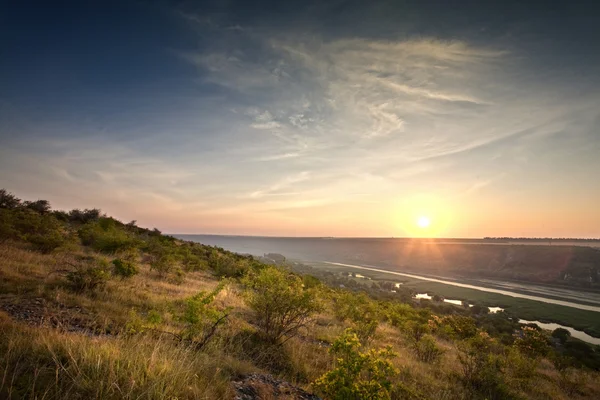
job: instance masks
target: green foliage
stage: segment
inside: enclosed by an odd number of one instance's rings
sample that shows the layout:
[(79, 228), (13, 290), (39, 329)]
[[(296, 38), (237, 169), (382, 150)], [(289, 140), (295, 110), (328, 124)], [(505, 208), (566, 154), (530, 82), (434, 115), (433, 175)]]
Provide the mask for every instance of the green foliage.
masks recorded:
[(96, 258), (92, 256), (83, 256), (79, 258), (78, 263), (73, 265), (74, 270), (68, 273), (66, 277), (75, 291), (80, 292), (91, 292), (105, 285), (110, 277), (110, 272), (108, 263), (104, 260)]
[(459, 339), (467, 339), (473, 337), (477, 334), (478, 330), (474, 319), (470, 317), (461, 316), (457, 315), (453, 315), (442, 318), (442, 324), (448, 325), (453, 333), (453, 336)]
[(240, 277), (244, 276), (249, 269), (248, 263), (243, 259), (238, 260), (233, 256), (214, 250), (210, 255), (208, 261), (209, 266), (217, 276), (222, 277), (240, 278)]
[(98, 209), (87, 209), (83, 210), (75, 209), (68, 212), (68, 220), (71, 222), (83, 224), (96, 221), (100, 218), (101, 211)]
[(83, 244), (91, 247), (95, 250), (101, 252), (111, 254), (132, 249), (140, 245), (139, 241), (134, 236), (118, 226), (115, 220), (111, 218), (101, 217), (96, 221), (85, 224), (78, 230), (78, 234)]
[(473, 337), (458, 343), (457, 347), (458, 353), (457, 353), (461, 374), (461, 379), (466, 389), (473, 393), (478, 393), (487, 398), (501, 399), (510, 397), (508, 389), (503, 379), (504, 372), (503, 371), (504, 364), (502, 358), (494, 352), (495, 343), (486, 333), (481, 332)]
[(18, 231), (14, 228), (12, 214), (10, 211), (2, 208), (0, 208), (0, 243), (12, 239), (18, 238)]
[(133, 276), (139, 273), (139, 270), (134, 261), (117, 258), (112, 261), (113, 267), (113, 273), (118, 276), (122, 278), (128, 278)]
[(284, 337), (291, 337), (297, 334), (298, 330), (306, 326), (315, 314), (322, 309), (320, 299), (317, 291), (313, 289), (304, 289), (301, 278), (282, 269), (269, 266), (246, 277), (243, 282), (248, 288), (246, 295), (248, 304), (255, 314), (257, 322), (263, 336), (269, 342), (278, 342)]
[(539, 363), (538, 359), (532, 358), (522, 353), (514, 346), (509, 349), (506, 358), (507, 369), (512, 379), (513, 383), (517, 384), (521, 390), (526, 389), (535, 375), (536, 369)]
[(0, 209), (0, 239), (19, 239), (24, 240), (31, 244), (34, 249), (46, 253), (51, 252), (61, 247), (67, 247), (75, 242), (63, 223), (56, 219), (53, 215), (47, 214), (43, 215), (37, 212), (27, 208), (19, 208), (17, 209)]
[(7, 209), (13, 209), (18, 208), (21, 204), (21, 200), (15, 196), (4, 189), (0, 189), (0, 208)]
[(326, 373), (314, 382), (314, 387), (328, 399), (334, 400), (391, 399), (391, 377), (398, 373), (390, 361), (395, 356), (390, 347), (382, 350), (370, 350), (366, 352), (361, 351), (361, 344), (359, 338), (352, 330), (348, 329), (332, 345), (330, 352), (335, 358), (334, 369)]
[(167, 253), (160, 255), (153, 260), (150, 264), (151, 270), (156, 270), (160, 278), (164, 278), (166, 276), (170, 273), (176, 270), (175, 258), (172, 254)]
[(405, 323), (402, 330), (406, 333), (410, 340), (414, 343), (418, 343), (426, 334), (430, 332), (430, 328), (428, 324), (420, 322), (417, 320), (410, 320)]
[(50, 212), (51, 208), (50, 203), (46, 200), (37, 200), (35, 201), (27, 201), (23, 203), (23, 206), (27, 208), (40, 214), (46, 214)]
[(561, 344), (565, 344), (571, 336), (571, 334), (567, 329), (561, 328), (556, 328), (552, 333), (552, 337), (557, 338), (560, 342)]
[(193, 342), (197, 348), (202, 348), (215, 333), (218, 328), (225, 322), (230, 310), (219, 310), (212, 304), (216, 296), (222, 291), (227, 282), (221, 282), (212, 292), (201, 292), (185, 301), (184, 306), (184, 310), (179, 319), (185, 323), (185, 327), (181, 334), (182, 338)]
[(64, 246), (70, 242), (65, 235), (58, 231), (48, 231), (47, 233), (41, 234), (31, 234), (26, 237), (27, 241), (33, 245), (34, 249), (44, 253), (49, 253), (55, 250)]
[(529, 326), (525, 326), (515, 341), (514, 346), (520, 350), (524, 354), (532, 358), (537, 358), (542, 357), (548, 354), (549, 350), (548, 340), (547, 340), (542, 331)]
[(418, 341), (414, 343), (413, 348), (417, 357), (420, 361), (428, 363), (432, 363), (436, 362), (440, 359), (444, 352), (443, 350), (439, 348), (433, 336), (426, 334)]
[(378, 304), (367, 296), (365, 293), (355, 293), (347, 291), (341, 291), (335, 298), (335, 302), (334, 313), (339, 321), (350, 320), (353, 324), (353, 328), (362, 344), (367, 344), (373, 337), (379, 324), (380, 314), (380, 310)]

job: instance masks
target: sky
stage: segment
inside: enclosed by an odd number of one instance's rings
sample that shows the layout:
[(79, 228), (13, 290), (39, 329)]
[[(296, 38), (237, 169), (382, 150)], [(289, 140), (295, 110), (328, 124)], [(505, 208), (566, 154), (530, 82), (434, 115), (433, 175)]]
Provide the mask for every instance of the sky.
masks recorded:
[(0, 186), (25, 199), (47, 199), (58, 209), (97, 208), (124, 221), (136, 220), (140, 226), (156, 227), (165, 232), (279, 236), (478, 237), (487, 236), (600, 237), (600, 7), (586, 1), (400, 1), (394, 0), (270, 1), (117, 1), (37, 2), (25, 0), (0, 2)]

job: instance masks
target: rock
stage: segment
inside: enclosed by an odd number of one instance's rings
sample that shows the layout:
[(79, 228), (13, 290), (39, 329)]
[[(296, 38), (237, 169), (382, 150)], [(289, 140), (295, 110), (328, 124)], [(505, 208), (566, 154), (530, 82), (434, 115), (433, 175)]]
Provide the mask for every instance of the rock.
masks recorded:
[(236, 392), (235, 400), (251, 400), (274, 399), (297, 400), (321, 400), (319, 397), (304, 390), (285, 381), (276, 379), (272, 375), (258, 374), (247, 375), (243, 380), (232, 382)]

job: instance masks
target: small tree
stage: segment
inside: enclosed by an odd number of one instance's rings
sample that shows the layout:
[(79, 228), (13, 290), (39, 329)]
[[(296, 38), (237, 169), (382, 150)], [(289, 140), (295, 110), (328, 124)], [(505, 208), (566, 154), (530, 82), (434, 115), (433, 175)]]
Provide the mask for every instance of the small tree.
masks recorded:
[(359, 338), (351, 329), (347, 329), (333, 344), (329, 352), (335, 357), (335, 367), (314, 382), (315, 388), (323, 393), (326, 398), (334, 400), (390, 399), (391, 383), (390, 378), (397, 373), (390, 360), (396, 356), (389, 347), (382, 350), (372, 350), (362, 353)]
[(247, 297), (249, 306), (253, 309), (256, 315), (258, 324), (264, 337), (269, 341), (273, 343), (279, 342), (283, 337), (291, 337), (297, 334), (298, 330), (305, 326), (311, 321), (314, 314), (321, 310), (321, 304), (315, 289), (305, 289), (299, 277), (277, 267), (267, 267), (243, 279), (248, 288)]

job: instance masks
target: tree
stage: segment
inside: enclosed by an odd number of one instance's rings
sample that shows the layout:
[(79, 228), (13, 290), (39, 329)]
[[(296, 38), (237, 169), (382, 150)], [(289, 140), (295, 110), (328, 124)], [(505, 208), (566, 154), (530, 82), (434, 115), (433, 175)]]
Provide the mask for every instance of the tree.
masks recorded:
[(246, 294), (248, 304), (255, 312), (258, 325), (264, 338), (273, 343), (279, 342), (283, 337), (291, 337), (297, 334), (298, 330), (306, 326), (315, 314), (322, 309), (318, 293), (315, 289), (305, 289), (301, 278), (277, 267), (269, 266), (246, 277), (243, 281), (249, 290)]
[(45, 200), (37, 200), (35, 201), (26, 201), (24, 204), (25, 207), (30, 209), (41, 214), (46, 214), (51, 211), (51, 207), (49, 201)]
[(0, 189), (0, 208), (13, 209), (19, 207), (21, 204), (21, 200), (15, 196), (4, 189)]
[(372, 349), (367, 352), (361, 351), (361, 345), (358, 337), (351, 329), (347, 329), (340, 337), (336, 339), (329, 351), (335, 358), (335, 367), (315, 381), (314, 385), (316, 389), (322, 392), (326, 398), (334, 400), (390, 399), (391, 382), (390, 378), (398, 372), (389, 360), (396, 356), (389, 346), (385, 349), (379, 350)]
[(556, 328), (552, 333), (552, 337), (557, 338), (560, 342), (561, 344), (565, 344), (571, 336), (571, 334), (567, 329), (561, 328)]

